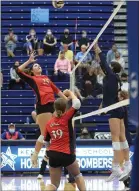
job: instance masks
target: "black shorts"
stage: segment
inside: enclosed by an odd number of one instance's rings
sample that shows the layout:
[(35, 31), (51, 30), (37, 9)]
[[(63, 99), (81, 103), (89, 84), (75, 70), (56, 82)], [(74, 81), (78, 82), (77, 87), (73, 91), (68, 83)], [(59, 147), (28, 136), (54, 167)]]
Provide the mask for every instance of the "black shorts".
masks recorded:
[(75, 162), (76, 158), (76, 155), (72, 154), (67, 154), (59, 152), (53, 151), (49, 151), (48, 154), (49, 159), (49, 163), (50, 167), (56, 168), (59, 167), (66, 167), (70, 165)]
[(55, 103), (52, 102), (48, 103), (44, 105), (38, 105), (37, 103), (36, 110), (37, 115), (44, 113), (54, 113), (54, 104)]
[(110, 114), (109, 119), (112, 118), (124, 119), (124, 111), (122, 107), (120, 108), (119, 108), (109, 111), (108, 114)]

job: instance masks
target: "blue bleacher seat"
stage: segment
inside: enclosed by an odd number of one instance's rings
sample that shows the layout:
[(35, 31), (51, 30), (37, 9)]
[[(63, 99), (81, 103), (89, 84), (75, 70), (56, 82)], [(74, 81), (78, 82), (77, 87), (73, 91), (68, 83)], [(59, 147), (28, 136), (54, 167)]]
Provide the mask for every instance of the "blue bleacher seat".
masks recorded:
[[(1, 118), (2, 124), (2, 131), (7, 130), (7, 124), (12, 122), (18, 124), (16, 123), (24, 124), (28, 115), (32, 123), (31, 112), (34, 108), (34, 93), (28, 85), (26, 90), (6, 90), (8, 87), (8, 82), (10, 78), (9, 71), (15, 61), (18, 60), (22, 63), (28, 59), (28, 56), (25, 55), (22, 50), (23, 45), (25, 42), (25, 38), (29, 31), (32, 26), (36, 30), (39, 40), (43, 40), (45, 34), (48, 28), (51, 28), (54, 34), (58, 40), (57, 51), (58, 55), (59, 49), (59, 40), (65, 28), (69, 28), (72, 35), (75, 36), (75, 30), (76, 18), (77, 20), (77, 39), (79, 39), (81, 35), (82, 29), (87, 31), (90, 42), (94, 40), (98, 33), (107, 21), (113, 10), (113, 1), (66, 1), (63, 9), (55, 9), (52, 5), (51, 1), (2, 1), (1, 13), (2, 23), (1, 21), (2, 29), (2, 34), (1, 38), (2, 42), (2, 56), (1, 58), (2, 64), (1, 64), (4, 77), (4, 86), (2, 92), (1, 108), (2, 114)], [(4, 37), (7, 34), (9, 27), (13, 27), (15, 34), (18, 34), (18, 39), (17, 48), (15, 52), (16, 58), (8, 58), (5, 48)], [(37, 8), (37, 7), (50, 9), (50, 23), (40, 24), (31, 23), (30, 12), (30, 8)], [(87, 118), (82, 120), (82, 123), (91, 124), (95, 124), (95, 126), (91, 126), (90, 129), (92, 131), (98, 131), (100, 130), (109, 131), (108, 124), (108, 115), (103, 116), (95, 116)], [(112, 21), (99, 40), (105, 54), (106, 54), (112, 44), (114, 40), (114, 26)], [(41, 64), (44, 74), (47, 67), (47, 69), (51, 78), (55, 61), (57, 59), (57, 55), (50, 57), (42, 56), (44, 57), (38, 57), (38, 62)], [(101, 103), (101, 99), (89, 99), (83, 101), (80, 111), (82, 114), (90, 112), (96, 110)], [(54, 83), (62, 90), (69, 88), (69, 82), (58, 82)], [(22, 131), (32, 132), (32, 128), (30, 129), (20, 128), (21, 132)], [(78, 127), (77, 129), (78, 133), (80, 130)], [(38, 130), (34, 127), (34, 131)]]

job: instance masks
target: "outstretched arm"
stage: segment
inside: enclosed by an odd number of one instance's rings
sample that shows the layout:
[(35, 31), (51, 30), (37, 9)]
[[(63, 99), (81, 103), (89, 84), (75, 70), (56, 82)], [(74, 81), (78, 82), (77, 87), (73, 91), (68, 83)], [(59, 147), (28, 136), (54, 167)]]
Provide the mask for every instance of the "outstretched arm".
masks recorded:
[(103, 71), (105, 75), (109, 75), (113, 73), (113, 72), (109, 65), (108, 65), (104, 56), (102, 53), (102, 52), (99, 46), (98, 45), (97, 43), (94, 47), (95, 54), (99, 57), (100, 61), (100, 63), (99, 63), (101, 67), (101, 68)]
[(35, 53), (33, 52), (30, 56), (28, 60), (24, 63), (18, 67), (20, 71), (24, 71), (25, 68), (30, 64), (36, 61), (35, 58)]

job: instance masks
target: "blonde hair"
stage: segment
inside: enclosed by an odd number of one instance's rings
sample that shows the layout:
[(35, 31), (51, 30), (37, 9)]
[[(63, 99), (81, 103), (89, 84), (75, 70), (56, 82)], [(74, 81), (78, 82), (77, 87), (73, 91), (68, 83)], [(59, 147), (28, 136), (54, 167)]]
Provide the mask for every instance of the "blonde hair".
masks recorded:
[(129, 98), (129, 93), (126, 91), (122, 90), (121, 92), (120, 90), (120, 97), (124, 98), (122, 99), (124, 100)]
[(54, 102), (54, 106), (57, 116), (57, 117), (61, 117), (62, 115), (66, 110), (66, 101), (64, 99), (60, 98), (59, 98)]

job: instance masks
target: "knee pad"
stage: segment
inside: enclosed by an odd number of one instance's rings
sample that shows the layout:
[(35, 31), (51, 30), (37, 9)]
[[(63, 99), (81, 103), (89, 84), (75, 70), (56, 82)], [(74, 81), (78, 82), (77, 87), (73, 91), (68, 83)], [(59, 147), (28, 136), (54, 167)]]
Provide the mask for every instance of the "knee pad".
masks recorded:
[(75, 180), (83, 175), (82, 174), (81, 172), (80, 174), (79, 174), (76, 176), (74, 176)]
[(120, 151), (121, 150), (120, 143), (121, 142), (112, 142), (112, 144), (113, 150)]
[(124, 150), (129, 148), (129, 146), (127, 140), (123, 142), (120, 142), (121, 151), (122, 150)]
[(43, 143), (44, 139), (44, 136), (42, 135), (41, 134), (37, 140), (38, 142)]

